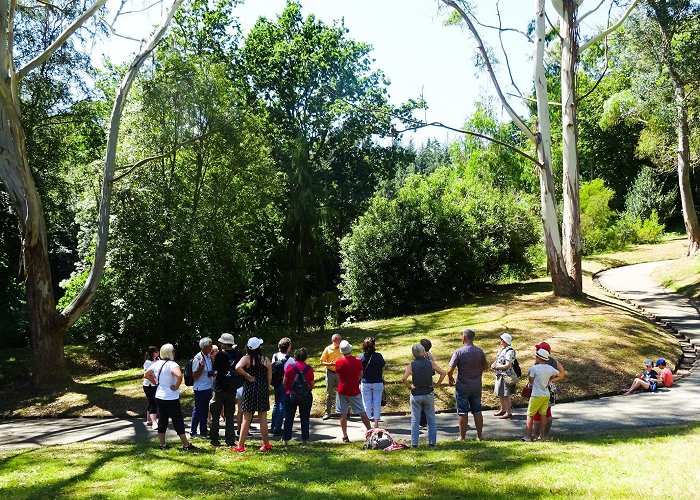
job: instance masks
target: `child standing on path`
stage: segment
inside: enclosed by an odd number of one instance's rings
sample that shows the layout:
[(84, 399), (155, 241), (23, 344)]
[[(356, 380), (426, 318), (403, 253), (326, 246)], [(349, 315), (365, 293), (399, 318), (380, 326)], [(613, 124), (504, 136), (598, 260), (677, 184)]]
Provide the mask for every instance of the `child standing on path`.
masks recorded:
[[(549, 404), (550, 394), (548, 388), (550, 381), (555, 382), (563, 378), (557, 369), (548, 364), (549, 358), (549, 353), (543, 347), (536, 351), (535, 365), (530, 370), (528, 374), (528, 380), (531, 387), (532, 391), (528, 407), (525, 436), (520, 440), (525, 441), (531, 441), (534, 421), (533, 417), (539, 413), (544, 421)], [(545, 426), (541, 424), (539, 437), (542, 441), (545, 436)]]

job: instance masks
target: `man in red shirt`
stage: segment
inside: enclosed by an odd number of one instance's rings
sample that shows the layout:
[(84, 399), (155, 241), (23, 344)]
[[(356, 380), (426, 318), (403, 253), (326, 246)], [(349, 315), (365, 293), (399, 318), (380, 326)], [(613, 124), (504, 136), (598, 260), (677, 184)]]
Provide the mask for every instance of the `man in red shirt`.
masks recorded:
[(358, 414), (368, 431), (371, 426), (363, 405), (360, 388), (360, 382), (363, 370), (362, 363), (358, 358), (352, 355), (352, 346), (344, 339), (340, 344), (339, 348), (343, 357), (337, 360), (335, 366), (338, 377), (338, 387), (336, 399), (336, 404), (337, 410), (340, 415), (340, 422), (343, 435), (343, 442), (346, 443), (350, 442), (347, 433), (348, 410), (351, 405), (354, 412)]

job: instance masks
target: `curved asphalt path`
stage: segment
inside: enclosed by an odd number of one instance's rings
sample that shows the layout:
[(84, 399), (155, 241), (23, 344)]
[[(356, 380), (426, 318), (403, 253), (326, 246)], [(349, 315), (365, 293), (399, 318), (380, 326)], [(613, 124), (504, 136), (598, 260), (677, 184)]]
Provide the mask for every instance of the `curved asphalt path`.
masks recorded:
[[(552, 439), (558, 435), (593, 434), (607, 431), (677, 424), (695, 423), (700, 421), (700, 371), (697, 367), (670, 389), (662, 389), (653, 394), (637, 393), (630, 396), (617, 396), (555, 405)], [(91, 418), (64, 418), (66, 419), (0, 420), (0, 450), (90, 441), (120, 441), (155, 440), (155, 432), (147, 429), (141, 419)], [(697, 307), (684, 298), (663, 288), (649, 276), (652, 271), (664, 262), (635, 265), (609, 270), (598, 276), (602, 286), (639, 305), (659, 318), (673, 324), (682, 334), (700, 344), (700, 313)], [(484, 439), (515, 439), (522, 436), (525, 422), (525, 411), (521, 407), (510, 420), (502, 420), (492, 416), (491, 412), (484, 412)], [(338, 420), (311, 419), (311, 440), (339, 441), (341, 436)], [(410, 440), (410, 415), (386, 416), (381, 423), (395, 438)], [(457, 436), (457, 419), (454, 413), (437, 414), (438, 428), (438, 440), (451, 440)], [(363, 429), (357, 417), (351, 417), (348, 427), (350, 439), (356, 442), (363, 442)], [(471, 426), (467, 434), (468, 440), (476, 435)], [(168, 430), (168, 439), (176, 439), (175, 432)], [(204, 440), (192, 440), (196, 443), (208, 447)], [(255, 441), (259, 440), (259, 433), (250, 436)], [(295, 424), (295, 437), (298, 438), (298, 424)]]

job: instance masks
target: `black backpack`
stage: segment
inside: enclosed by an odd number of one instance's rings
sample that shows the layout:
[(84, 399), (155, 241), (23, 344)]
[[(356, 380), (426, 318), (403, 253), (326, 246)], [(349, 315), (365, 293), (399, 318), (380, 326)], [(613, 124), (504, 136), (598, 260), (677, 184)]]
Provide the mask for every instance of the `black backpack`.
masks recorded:
[(192, 366), (193, 363), (195, 358), (191, 358), (193, 359), (189, 359), (185, 367), (184, 374), (184, 384), (187, 386), (193, 386), (194, 384), (194, 378)]
[[(514, 358), (512, 367), (513, 367), (514, 372), (517, 376), (519, 379), (522, 375), (522, 371), (518, 361), (517, 358)], [(507, 349), (514, 350), (511, 346)]]
[(299, 370), (298, 366), (294, 363), (293, 367), (296, 372), (290, 390), (290, 401), (300, 404), (306, 403), (311, 396), (311, 393), (305, 378), (305, 375), (311, 367), (307, 366), (303, 370)]
[(235, 367), (242, 357), (242, 353), (237, 350), (225, 351), (227, 350), (222, 350), (217, 356), (223, 353), (227, 358), (227, 368), (225, 371), (221, 385), (223, 390), (228, 391), (234, 391), (243, 386), (244, 380), (243, 376), (239, 375), (236, 371)]
[(287, 361), (291, 356), (287, 354), (283, 360), (277, 360), (272, 363), (272, 376), (271, 385), (275, 387), (281, 385), (283, 381), (284, 371), (284, 367)]

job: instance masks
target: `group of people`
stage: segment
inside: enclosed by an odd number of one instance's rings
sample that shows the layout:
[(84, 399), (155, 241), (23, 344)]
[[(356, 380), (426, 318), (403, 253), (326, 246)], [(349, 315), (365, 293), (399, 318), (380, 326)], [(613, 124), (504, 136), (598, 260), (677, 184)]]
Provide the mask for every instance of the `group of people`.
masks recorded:
[[(302, 443), (308, 442), (315, 373), (307, 362), (308, 352), (302, 347), (292, 353), (292, 341), (286, 337), (277, 342), (278, 351), (269, 359), (260, 352), (264, 341), (256, 336), (247, 340), (245, 352), (238, 348), (232, 334), (223, 333), (218, 340), (218, 348), (208, 336), (199, 341), (200, 351), (190, 360), (194, 395), (190, 437), (208, 438), (213, 446), (220, 446), (220, 417), (225, 418), (224, 440), (233, 451), (244, 452), (254, 413), (258, 414), (263, 451), (271, 450), (270, 435), (281, 436), (283, 445), (291, 439), (295, 415), (299, 413)], [(475, 332), (466, 328), (462, 333), (462, 346), (453, 353), (446, 371), (435, 362), (430, 350), (433, 344), (425, 338), (411, 347), (413, 359), (405, 368), (402, 381), (410, 392), (411, 420), (411, 446), (418, 446), (421, 426), (427, 426), (429, 446), (435, 445), (437, 438), (434, 390), (447, 376), (450, 386), (454, 386), (460, 439), (466, 439), (469, 412), (473, 416), (477, 440), (482, 439), (483, 424), (482, 407), (482, 375), (490, 367), (495, 373), (494, 393), (499, 397), (500, 409), (494, 415), (504, 419), (512, 418), (512, 397), (515, 393), (519, 368), (510, 333), (503, 333), (499, 339), (499, 349), (494, 362), (489, 365), (484, 351), (474, 345)], [(362, 344), (362, 355), (353, 356), (353, 346), (339, 334), (335, 334), (321, 356), (319, 364), (325, 368), (326, 391), (324, 420), (331, 418), (333, 403), (339, 416), (343, 442), (349, 442), (347, 424), (349, 411), (358, 415), (367, 430), (379, 426), (384, 398), (384, 358), (376, 349), (375, 339), (367, 336)], [(154, 346), (148, 348), (144, 365), (144, 391), (148, 399), (147, 422), (157, 428), (160, 448), (166, 449), (165, 433), (170, 419), (186, 451), (195, 449), (187, 438), (179, 399), (183, 373), (175, 361), (173, 344), (165, 344), (159, 349)], [(545, 341), (535, 346), (536, 363), (528, 372), (528, 387), (532, 387), (524, 440), (530, 440), (533, 432), (543, 439), (549, 432), (552, 420), (550, 402), (555, 383), (565, 375), (563, 365), (550, 356), (551, 348)], [(269, 385), (274, 387), (274, 402), (269, 430), (267, 414), (270, 410)]]

